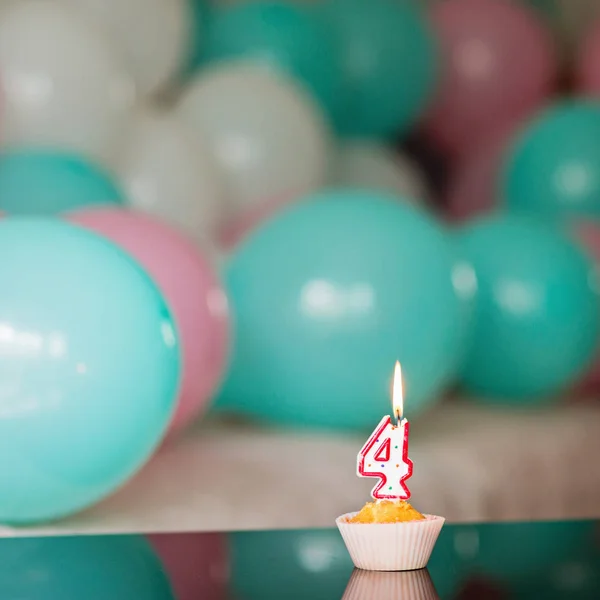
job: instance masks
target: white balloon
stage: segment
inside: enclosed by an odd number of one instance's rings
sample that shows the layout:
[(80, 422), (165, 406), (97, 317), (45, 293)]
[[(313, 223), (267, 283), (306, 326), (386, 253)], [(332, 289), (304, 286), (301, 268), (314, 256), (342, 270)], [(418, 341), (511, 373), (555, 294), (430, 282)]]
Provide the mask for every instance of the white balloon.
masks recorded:
[(220, 64), (201, 73), (184, 93), (176, 109), (179, 116), (211, 150), (223, 172), (229, 216), (234, 216), (278, 198), (311, 190), (321, 185), (325, 180), (330, 147), (329, 131), (322, 113), (309, 96), (289, 79), (257, 66), (233, 62)]
[(186, 0), (61, 0), (84, 14), (90, 21), (102, 27), (124, 58), (136, 82), (139, 93), (145, 95), (159, 91), (163, 86), (171, 81), (181, 68), (191, 38), (191, 12)]
[(133, 81), (105, 38), (65, 7), (42, 0), (24, 0), (9, 3), (0, 9), (0, 69), (3, 89), (2, 122), (0, 137), (3, 146), (43, 146), (75, 151), (93, 158), (107, 159), (119, 142), (135, 100), (135, 87)]
[(360, 141), (348, 141), (339, 146), (332, 162), (329, 183), (335, 186), (341, 186), (370, 188), (394, 193), (402, 196), (417, 203), (424, 202), (428, 196), (427, 188), (424, 177), (416, 165), (407, 156), (396, 154), (393, 150), (378, 142)]
[(184, 231), (194, 240), (204, 243), (207, 239), (216, 238), (219, 223), (219, 212), (222, 208), (221, 185), (218, 168), (209, 152), (187, 132), (181, 123), (170, 114), (150, 107), (140, 107), (136, 112), (117, 170), (128, 198), (129, 206), (161, 218)]

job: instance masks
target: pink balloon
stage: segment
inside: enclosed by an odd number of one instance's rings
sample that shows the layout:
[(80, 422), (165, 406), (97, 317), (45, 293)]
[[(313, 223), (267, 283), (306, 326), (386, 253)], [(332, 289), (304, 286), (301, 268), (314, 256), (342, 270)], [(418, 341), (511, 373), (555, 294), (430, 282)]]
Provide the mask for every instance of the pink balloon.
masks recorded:
[(445, 0), (432, 7), (432, 21), (441, 45), (441, 56), (445, 66), (438, 94), (424, 123), (424, 132), (450, 154), (460, 154), (529, 113), (544, 102), (554, 88), (557, 71), (557, 60), (552, 38), (534, 12), (516, 3), (503, 0)]
[(98, 208), (72, 212), (67, 215), (67, 219), (106, 237), (132, 255), (155, 281), (170, 306), (179, 329), (182, 345), (182, 376), (179, 399), (169, 432), (178, 430), (188, 423), (206, 407), (224, 371), (228, 344), (228, 309), (226, 297), (212, 268), (192, 243), (170, 227), (148, 216), (115, 208)]
[(462, 156), (455, 166), (449, 180), (444, 204), (450, 220), (460, 222), (493, 210), (499, 201), (497, 193), (499, 170), (503, 153), (505, 147), (504, 140), (495, 137)]
[(593, 25), (583, 43), (580, 49), (575, 69), (576, 86), (578, 90), (587, 95), (595, 97), (600, 97), (600, 20)]
[(449, 178), (444, 201), (444, 205), (450, 220), (460, 222), (494, 210), (502, 202), (499, 194), (500, 178), (506, 152), (510, 145), (521, 128), (526, 124), (528, 119), (514, 123), (475, 145), (456, 160)]
[[(570, 223), (571, 232), (594, 261), (596, 266), (600, 268), (600, 222), (588, 220), (579, 219)], [(583, 391), (596, 390), (600, 389), (600, 350), (599, 350), (591, 366), (582, 379), (579, 386)]]
[(227, 596), (228, 572), (228, 556), (225, 536), (219, 533), (197, 534), (164, 534), (147, 536), (149, 541), (161, 559), (166, 571), (169, 576), (176, 600), (224, 600)]

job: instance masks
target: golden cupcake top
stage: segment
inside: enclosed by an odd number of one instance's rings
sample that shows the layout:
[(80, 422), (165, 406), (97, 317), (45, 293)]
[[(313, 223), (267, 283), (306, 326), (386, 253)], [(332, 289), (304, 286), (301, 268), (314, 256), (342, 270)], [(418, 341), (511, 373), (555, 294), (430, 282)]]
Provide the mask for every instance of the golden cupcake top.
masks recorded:
[(408, 502), (404, 501), (380, 500), (381, 501), (369, 502), (353, 517), (347, 520), (350, 523), (361, 523), (365, 524), (380, 523), (393, 523), (425, 520), (424, 516), (411, 506)]

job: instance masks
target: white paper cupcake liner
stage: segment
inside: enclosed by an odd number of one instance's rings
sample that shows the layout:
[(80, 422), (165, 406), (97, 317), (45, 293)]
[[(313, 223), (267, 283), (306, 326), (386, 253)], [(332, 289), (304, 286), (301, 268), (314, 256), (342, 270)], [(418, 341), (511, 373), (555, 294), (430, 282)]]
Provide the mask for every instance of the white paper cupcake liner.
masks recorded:
[(335, 520), (355, 566), (360, 569), (376, 571), (404, 571), (425, 568), (445, 520), (442, 516), (426, 515), (424, 520), (395, 523), (376, 523), (372, 524), (352, 523), (347, 521), (358, 513), (354, 512), (343, 515)]
[(377, 572), (355, 569), (345, 590), (342, 600), (440, 600), (428, 571), (424, 569), (404, 572)]

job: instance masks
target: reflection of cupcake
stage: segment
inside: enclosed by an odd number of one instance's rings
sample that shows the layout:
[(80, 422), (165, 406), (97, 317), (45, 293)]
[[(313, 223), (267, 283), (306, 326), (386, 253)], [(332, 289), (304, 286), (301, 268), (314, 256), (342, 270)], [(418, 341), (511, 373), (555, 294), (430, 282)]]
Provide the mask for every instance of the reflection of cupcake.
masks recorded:
[(421, 514), (404, 501), (382, 500), (366, 504), (360, 512), (346, 514), (337, 518), (336, 522), (355, 566), (360, 569), (376, 571), (403, 571), (420, 569), (426, 566), (434, 546), (445, 520), (443, 517)]
[(342, 600), (367, 600), (371, 599), (382, 600), (396, 600), (400, 599), (407, 600), (440, 600), (428, 571), (425, 569), (407, 572), (383, 572), (377, 573), (355, 569), (352, 574), (343, 596)]

